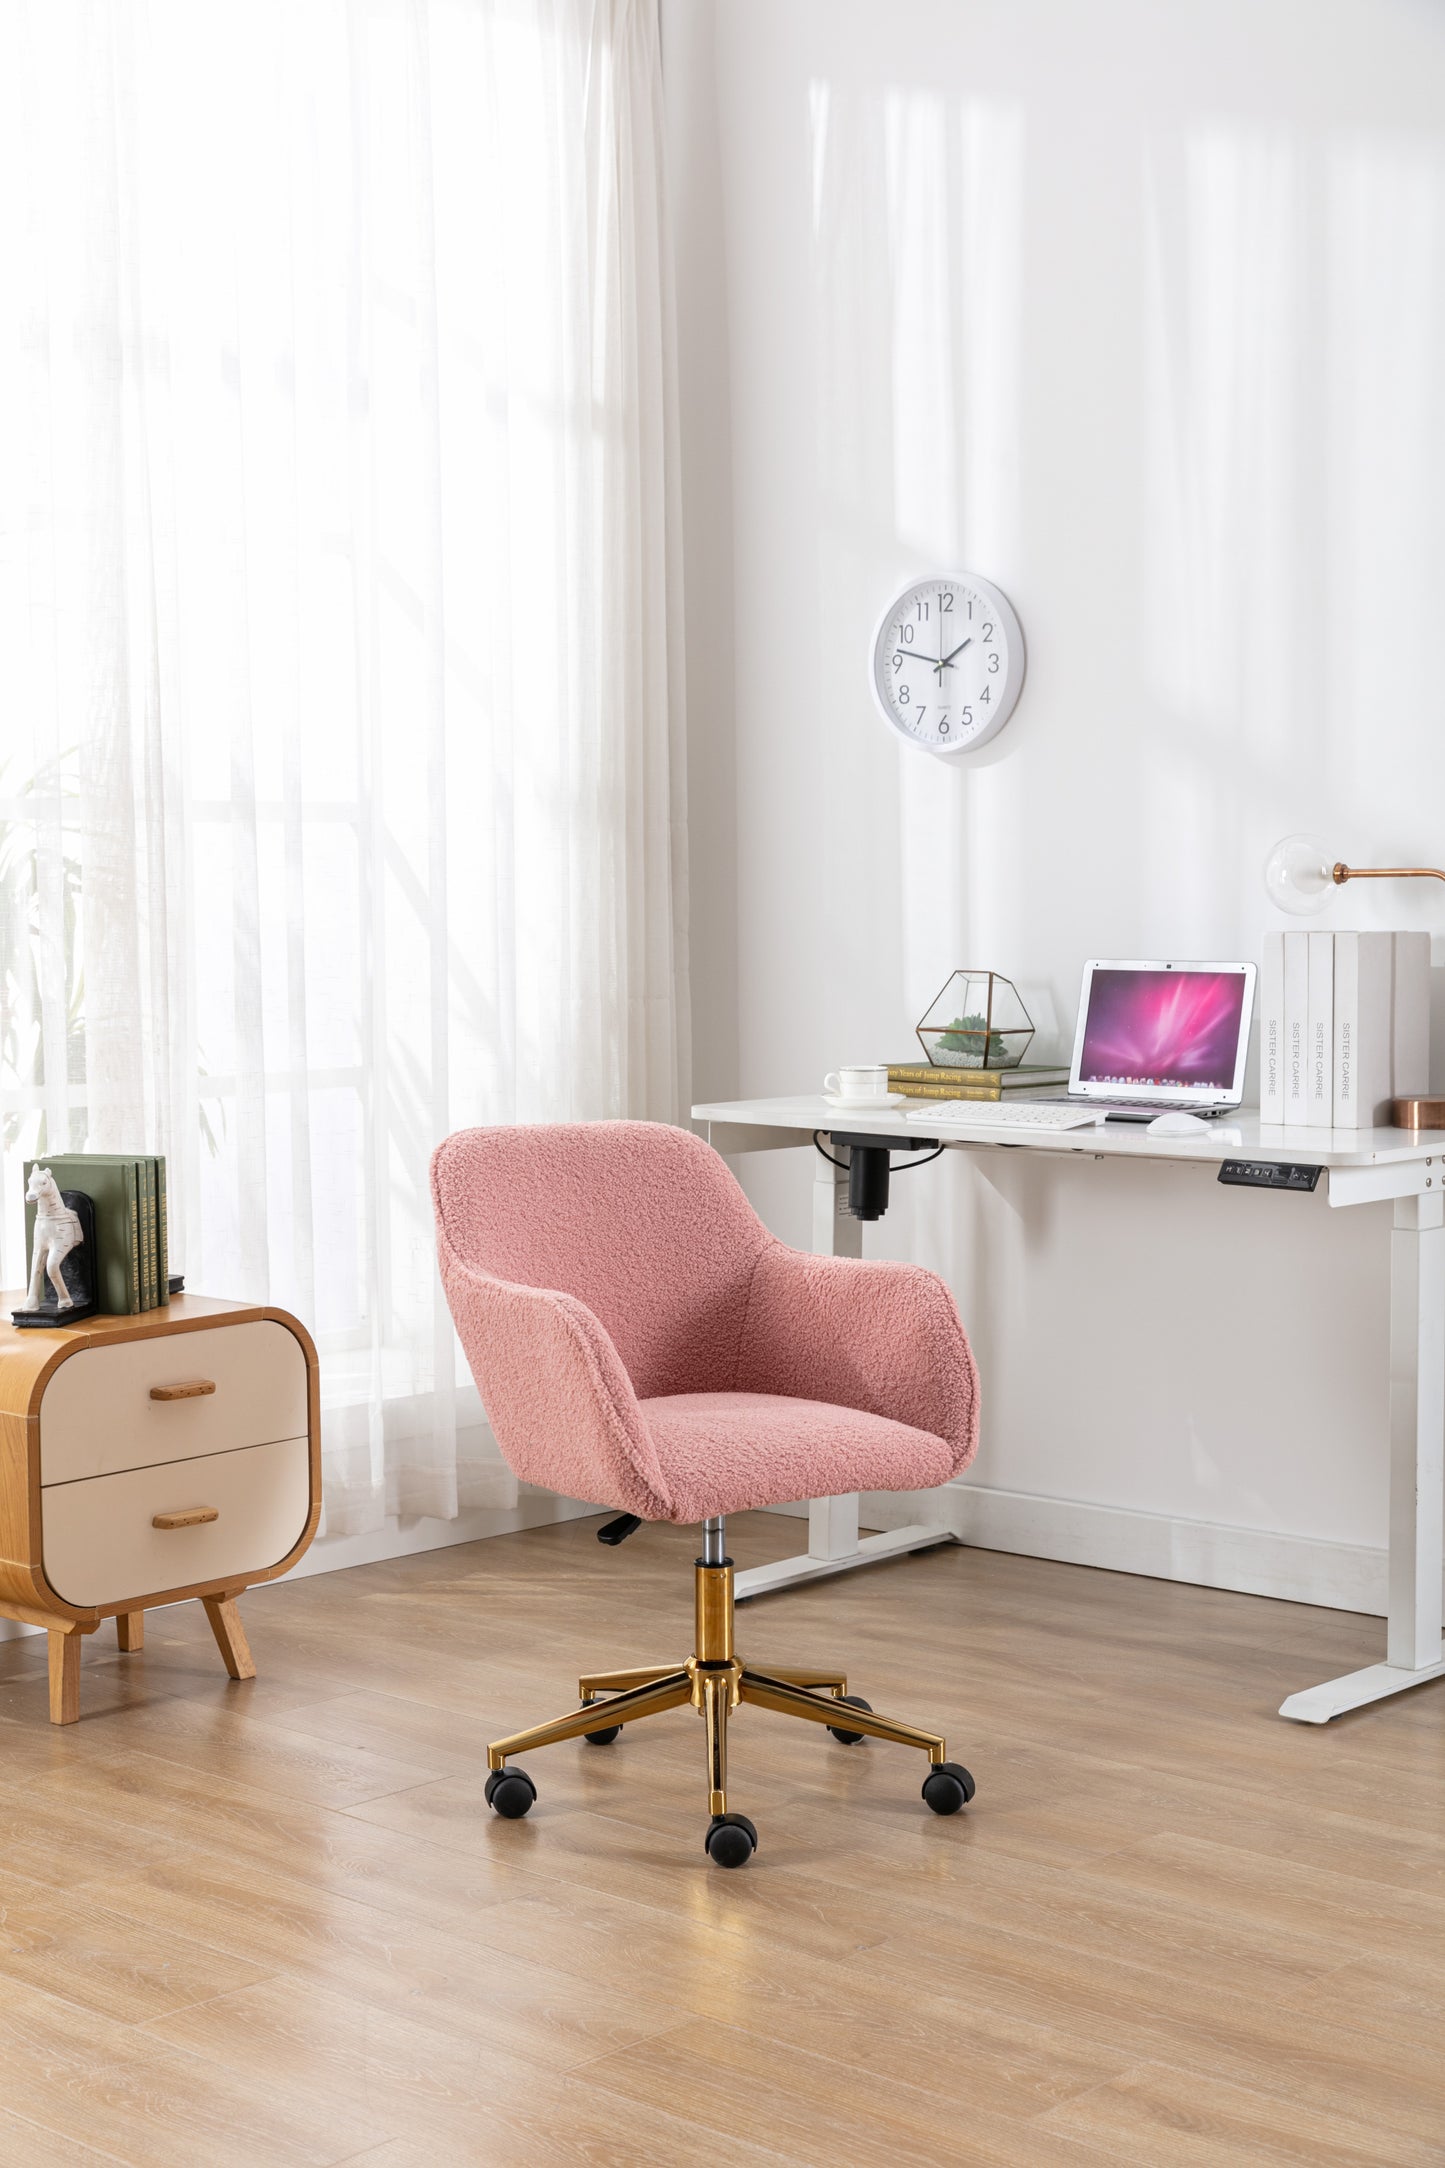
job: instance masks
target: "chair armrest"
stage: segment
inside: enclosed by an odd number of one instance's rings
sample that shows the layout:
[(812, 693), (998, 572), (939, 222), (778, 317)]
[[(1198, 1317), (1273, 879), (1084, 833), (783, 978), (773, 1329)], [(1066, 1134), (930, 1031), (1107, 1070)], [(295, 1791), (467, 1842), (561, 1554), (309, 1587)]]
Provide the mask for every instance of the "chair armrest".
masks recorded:
[(520, 1477), (571, 1497), (658, 1519), (668, 1517), (669, 1506), (658, 1460), (625, 1369), (610, 1338), (593, 1312), (571, 1295), (507, 1282), (474, 1271), (441, 1243), (441, 1272), (452, 1315), (492, 1429), (509, 1464)]
[(978, 1378), (973, 1356), (951, 1291), (938, 1275), (915, 1265), (812, 1256), (776, 1242), (760, 1255), (751, 1288), (740, 1355), (738, 1389), (787, 1395), (861, 1409), (905, 1423), (943, 1438), (955, 1451), (955, 1475), (974, 1457), (978, 1425)]

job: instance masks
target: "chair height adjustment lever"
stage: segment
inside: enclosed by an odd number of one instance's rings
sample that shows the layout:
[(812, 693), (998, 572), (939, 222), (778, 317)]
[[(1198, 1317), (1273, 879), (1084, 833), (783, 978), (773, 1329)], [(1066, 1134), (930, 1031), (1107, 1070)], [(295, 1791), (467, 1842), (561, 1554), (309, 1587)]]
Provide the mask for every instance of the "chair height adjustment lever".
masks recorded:
[(641, 1516), (624, 1514), (605, 1524), (597, 1530), (597, 1541), (614, 1548), (632, 1535), (642, 1524)]

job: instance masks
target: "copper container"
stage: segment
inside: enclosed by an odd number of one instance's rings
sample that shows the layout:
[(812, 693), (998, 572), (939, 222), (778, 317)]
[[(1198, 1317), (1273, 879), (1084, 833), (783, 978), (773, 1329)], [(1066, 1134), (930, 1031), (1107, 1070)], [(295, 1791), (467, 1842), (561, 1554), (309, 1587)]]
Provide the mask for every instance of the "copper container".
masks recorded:
[(1391, 1119), (1394, 1126), (1412, 1130), (1445, 1130), (1445, 1097), (1421, 1095), (1397, 1098), (1391, 1104)]

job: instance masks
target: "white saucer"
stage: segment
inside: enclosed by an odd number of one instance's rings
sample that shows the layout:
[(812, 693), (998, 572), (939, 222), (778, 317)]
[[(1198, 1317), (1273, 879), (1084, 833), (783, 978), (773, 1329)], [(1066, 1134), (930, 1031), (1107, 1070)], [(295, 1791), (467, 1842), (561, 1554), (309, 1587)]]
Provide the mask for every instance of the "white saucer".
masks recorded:
[(845, 1096), (824, 1092), (822, 1096), (831, 1107), (859, 1112), (881, 1111), (907, 1103), (907, 1095), (901, 1092), (893, 1092), (865, 1097), (853, 1095)]

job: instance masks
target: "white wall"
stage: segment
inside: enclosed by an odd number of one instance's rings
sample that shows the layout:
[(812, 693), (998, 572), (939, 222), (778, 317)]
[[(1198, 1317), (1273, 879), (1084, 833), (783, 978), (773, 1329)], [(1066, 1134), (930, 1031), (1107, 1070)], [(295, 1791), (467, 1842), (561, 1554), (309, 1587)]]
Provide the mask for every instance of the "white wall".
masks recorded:
[[(684, 408), (698, 1097), (807, 1089), (837, 1060), (902, 1056), (914, 1021), (954, 966), (991, 963), (1019, 980), (1050, 1051), (1067, 1043), (1084, 955), (1257, 955), (1270, 912), (1258, 868), (1278, 834), (1309, 827), (1355, 862), (1438, 863), (1445, 854), (1445, 672), (1445, 10), (1425, 0), (719, 0), (665, 0)], [(985, 1376), (985, 1439), (971, 1480), (993, 1488), (1372, 1548), (1385, 1538), (1386, 1212), (1219, 1190), (1200, 1172), (959, 1163), (904, 1179), (871, 1247), (935, 1262), (957, 1286)], [(1030, 657), (1021, 706), (995, 746), (961, 769), (892, 742), (870, 707), (866, 646), (881, 602), (915, 570), (963, 566), (993, 577), (1019, 609)], [(770, 1224), (805, 1243), (810, 1171), (799, 1154), (739, 1166)], [(1324, 923), (1441, 925), (1439, 889), (1349, 890)]]

